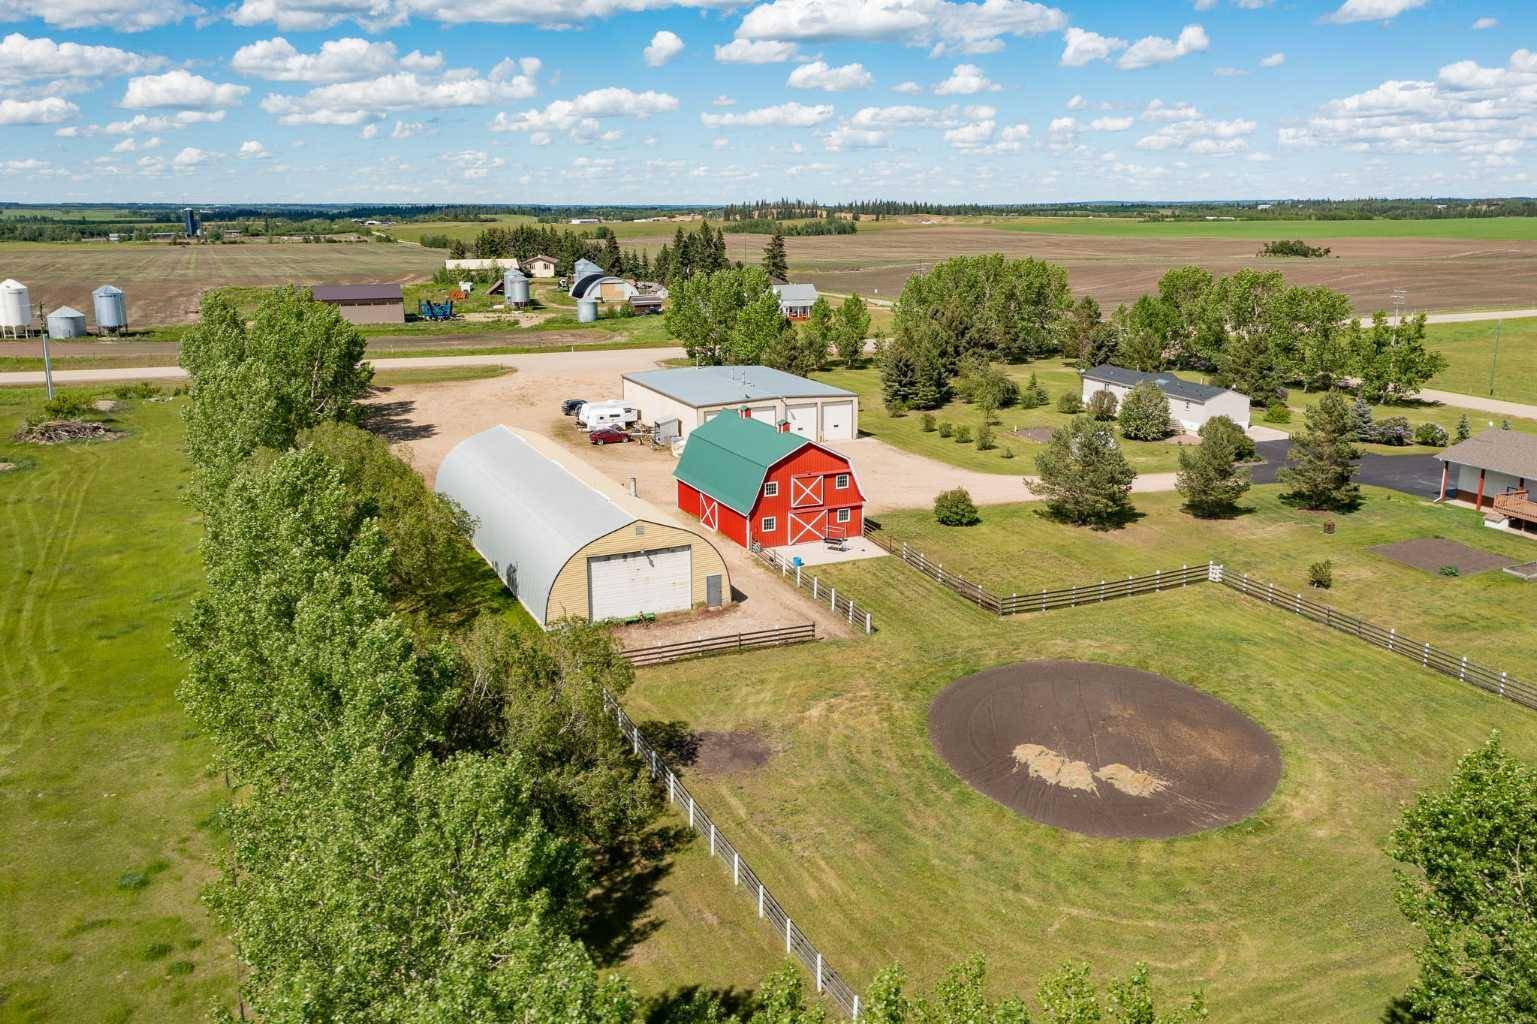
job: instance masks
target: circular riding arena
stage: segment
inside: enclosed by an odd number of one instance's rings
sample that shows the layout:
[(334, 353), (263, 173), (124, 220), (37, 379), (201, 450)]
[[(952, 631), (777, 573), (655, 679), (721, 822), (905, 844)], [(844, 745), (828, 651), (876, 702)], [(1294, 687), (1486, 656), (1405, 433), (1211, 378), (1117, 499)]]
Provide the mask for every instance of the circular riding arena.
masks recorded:
[(940, 693), (929, 709), (929, 736), (938, 754), (970, 785), (1005, 806), (1037, 822), (1096, 837), (1167, 838), (1193, 833), (1241, 820), (1258, 809), (1274, 789), (1282, 773), (1279, 749), (1265, 730), (1225, 702), (1158, 675), (1115, 665), (1068, 661), (1033, 661), (995, 668), (960, 679)]

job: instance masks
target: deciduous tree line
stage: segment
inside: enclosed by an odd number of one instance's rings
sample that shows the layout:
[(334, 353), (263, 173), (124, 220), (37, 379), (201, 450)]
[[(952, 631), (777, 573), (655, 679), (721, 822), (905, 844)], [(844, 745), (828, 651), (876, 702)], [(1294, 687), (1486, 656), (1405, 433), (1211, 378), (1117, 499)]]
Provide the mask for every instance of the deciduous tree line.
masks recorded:
[[(182, 349), (191, 380), (186, 421), (192, 502), (204, 520), (207, 586), (174, 633), (187, 672), (179, 696), (236, 793), (222, 811), (221, 875), (205, 895), (242, 962), (241, 1002), (265, 1022), (456, 1024), (466, 1021), (677, 1022), (812, 1024), (828, 1017), (789, 964), (737, 1008), (704, 991), (648, 1008), (623, 981), (603, 977), (588, 940), (609, 925), (600, 874), (608, 866), (625, 870), (660, 809), (656, 791), (607, 719), (601, 693), (623, 694), (632, 674), (604, 629), (572, 622), (529, 636), (486, 607), (485, 586), (499, 588), (465, 543), (470, 520), (355, 424), (371, 376), (358, 330), (303, 292), (283, 290), (247, 325), (232, 305), (212, 295)], [(911, 999), (899, 970), (883, 972), (869, 993), (866, 1019), (891, 1024), (1030, 1021), (1023, 1001), (988, 999), (980, 960), (954, 970), (928, 994)], [(1155, 1017), (1145, 968), (1103, 992), (1075, 965), (1048, 978), (1037, 993), (1043, 1021), (1053, 1024), (1205, 1020), (1199, 998), (1172, 1016)]]
[(1375, 403), (1409, 398), (1446, 364), (1443, 356), (1426, 348), (1423, 315), (1392, 325), (1381, 311), (1364, 325), (1354, 317), (1347, 297), (1326, 287), (1287, 286), (1281, 273), (1244, 269), (1222, 279), (1195, 265), (1171, 269), (1160, 280), (1157, 292), (1117, 308), (1106, 320), (1092, 297), (1072, 301), (1064, 268), (1033, 259), (1012, 260), (994, 255), (954, 257), (908, 280), (896, 305), (894, 335), (881, 351), (882, 385), (887, 405), (902, 408), (935, 408), (949, 400), (952, 381), (965, 357), (977, 353), (994, 360), (1019, 363), (1058, 352), (1085, 367), (1110, 362), (1138, 370), (1183, 369), (1211, 371), (1217, 381), (1264, 405), (1283, 397), (1289, 385), (1325, 390), (1356, 379), (1363, 395)]

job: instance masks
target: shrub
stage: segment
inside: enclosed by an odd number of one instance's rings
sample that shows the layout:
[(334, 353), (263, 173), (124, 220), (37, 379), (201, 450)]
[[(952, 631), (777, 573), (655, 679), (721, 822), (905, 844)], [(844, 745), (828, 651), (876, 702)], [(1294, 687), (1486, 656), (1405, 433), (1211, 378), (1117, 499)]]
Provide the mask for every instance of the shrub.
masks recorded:
[(978, 429), (976, 433), (976, 444), (979, 451), (983, 451), (990, 450), (996, 447), (994, 439), (994, 432), (992, 426), (984, 422)]
[(954, 432), (954, 428), (950, 422), (940, 422), (937, 431), (940, 437), (947, 438), (951, 437)]
[(1120, 409), (1119, 420), (1123, 436), (1130, 439), (1148, 441), (1161, 440), (1173, 431), (1167, 398), (1157, 386), (1150, 381), (1138, 384), (1130, 391)]
[(1317, 589), (1328, 589), (1332, 587), (1332, 562), (1328, 560), (1312, 563), (1308, 568), (1308, 581), (1310, 586)]
[(1406, 418), (1401, 416), (1396, 416), (1371, 423), (1360, 440), (1391, 446), (1406, 446), (1410, 444), (1414, 435), (1413, 429)]
[(1075, 415), (1083, 411), (1083, 404), (1078, 394), (1071, 392), (1066, 392), (1059, 396), (1057, 403), (1057, 410), (1062, 413), (1070, 415)]
[(1232, 446), (1234, 460), (1241, 463), (1257, 460), (1257, 450), (1255, 442), (1230, 417), (1219, 415), (1207, 420), (1199, 429), (1198, 434), (1204, 443), (1217, 437), (1221, 438), (1223, 442)]
[(887, 399), (884, 403), (885, 410), (890, 418), (899, 418), (905, 415), (908, 409), (907, 405), (904, 401), (893, 399)]
[(1018, 401), (1021, 407), (1026, 409), (1042, 407), (1048, 404), (1049, 397), (1043, 385), (1039, 383), (1036, 374), (1032, 372), (1028, 381), (1024, 387), (1019, 389)]
[(139, 381), (114, 387), (112, 393), (115, 398), (120, 400), (141, 399), (146, 399), (158, 396), (161, 392), (158, 387), (146, 381)]
[(1108, 390), (1102, 389), (1092, 394), (1087, 405), (1087, 410), (1095, 420), (1106, 421), (1117, 418), (1118, 401), (1115, 395)]
[(1413, 437), (1416, 444), (1435, 447), (1445, 447), (1450, 441), (1446, 430), (1437, 424), (1426, 422), (1415, 428)]
[(1284, 424), (1291, 422), (1291, 410), (1284, 402), (1272, 402), (1267, 406), (1264, 416), (1264, 421), (1269, 423)]
[(922, 415), (921, 422), (921, 429), (925, 432), (934, 432), (936, 428), (936, 417), (931, 413), (926, 412)]
[(59, 391), (44, 403), (43, 410), (48, 418), (57, 420), (78, 418), (91, 411), (91, 400), (89, 396), (79, 392)]
[(1327, 535), (1333, 535), (1336, 530), (1336, 523), (1332, 518), (1325, 520), (1323, 527), (1323, 532)]
[(934, 503), (934, 515), (939, 524), (949, 526), (969, 526), (980, 522), (979, 513), (967, 490), (963, 488), (955, 488), (941, 492), (936, 497)]
[(972, 435), (971, 428), (966, 425), (960, 425), (955, 430), (955, 439), (957, 443), (964, 444), (969, 444), (972, 440)]
[(1000, 451), (1000, 457), (1006, 459), (1012, 459), (1016, 456), (1011, 447), (1003, 446)]
[(1460, 571), (1456, 565), (1444, 565), (1439, 570), (1439, 574), (1446, 577), (1455, 577), (1460, 576)]

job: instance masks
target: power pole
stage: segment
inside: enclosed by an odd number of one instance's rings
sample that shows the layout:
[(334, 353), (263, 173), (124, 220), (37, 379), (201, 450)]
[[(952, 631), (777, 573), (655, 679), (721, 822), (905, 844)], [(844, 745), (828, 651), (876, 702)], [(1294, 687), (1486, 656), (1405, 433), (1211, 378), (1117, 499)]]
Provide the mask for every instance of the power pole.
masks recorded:
[(1495, 379), (1500, 337), (1500, 333), (1502, 322), (1497, 320), (1494, 336), (1490, 370), (1489, 373), (1488, 392), (1491, 397), (1494, 395)]

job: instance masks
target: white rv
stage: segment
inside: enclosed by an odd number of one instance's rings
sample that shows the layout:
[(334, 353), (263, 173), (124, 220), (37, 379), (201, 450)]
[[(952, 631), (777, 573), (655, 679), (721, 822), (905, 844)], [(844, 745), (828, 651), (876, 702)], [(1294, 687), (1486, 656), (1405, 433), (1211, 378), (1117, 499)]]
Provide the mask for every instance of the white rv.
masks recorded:
[(577, 423), (581, 428), (589, 431), (607, 427), (626, 428), (639, 421), (640, 415), (638, 408), (617, 400), (600, 402), (590, 402), (583, 404), (576, 414)]

